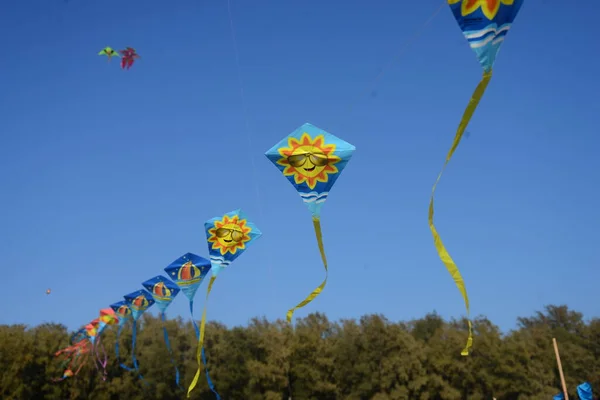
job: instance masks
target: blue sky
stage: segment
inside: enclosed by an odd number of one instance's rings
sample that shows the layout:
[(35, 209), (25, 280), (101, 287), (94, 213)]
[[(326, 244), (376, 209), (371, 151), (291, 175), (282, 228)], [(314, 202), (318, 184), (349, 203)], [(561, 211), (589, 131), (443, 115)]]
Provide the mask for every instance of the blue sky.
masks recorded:
[[(265, 234), (219, 276), (209, 303), (209, 318), (231, 325), (245, 324), (253, 316), (280, 318), (322, 281), (323, 273), (308, 211), (291, 185), (262, 154), (276, 142), (307, 121), (356, 145), (357, 151), (331, 193), (321, 215), (331, 280), (320, 297), (295, 315), (322, 310), (334, 320), (381, 312), (393, 321), (417, 318), (435, 309), (446, 318), (464, 315), (461, 297), (435, 251), (427, 222), (429, 193), (481, 71), (447, 6), (370, 90), (369, 84), (440, 5), (441, 0), (368, 2), (231, 0), (247, 113), (244, 108), (226, 1), (90, 0), (29, 0), (5, 2), (0, 17), (1, 56), (0, 107), (3, 122), (0, 137), (0, 264), (6, 280), (0, 323), (62, 322), (72, 329), (96, 317), (98, 310), (132, 292), (186, 251), (208, 256), (202, 223), (207, 219), (241, 207)], [(515, 326), (515, 319), (549, 304), (566, 304), (590, 317), (600, 315), (597, 294), (600, 271), (595, 228), (599, 224), (597, 162), (600, 82), (595, 74), (600, 68), (596, 39), (591, 33), (600, 4), (592, 0), (581, 0), (568, 7), (554, 0), (526, 0), (497, 60), (494, 78), (436, 194), (436, 225), (465, 278), (474, 315), (485, 314), (505, 330)], [(128, 72), (96, 55), (106, 45), (116, 48), (134, 46), (142, 57)], [(178, 297), (167, 314), (189, 318), (185, 296)], [(206, 285), (196, 295), (199, 320)]]

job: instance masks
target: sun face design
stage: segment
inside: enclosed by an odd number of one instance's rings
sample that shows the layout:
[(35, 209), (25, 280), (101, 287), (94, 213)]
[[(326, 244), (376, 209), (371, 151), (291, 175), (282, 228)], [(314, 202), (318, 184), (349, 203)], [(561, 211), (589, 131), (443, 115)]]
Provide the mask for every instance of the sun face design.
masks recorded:
[(501, 4), (509, 6), (514, 4), (514, 0), (448, 0), (448, 4), (455, 4), (462, 1), (461, 6), (461, 13), (463, 17), (468, 15), (474, 12), (481, 7), (482, 12), (488, 20), (493, 20), (497, 14)]
[(235, 255), (238, 249), (243, 250), (245, 249), (245, 243), (249, 242), (252, 238), (248, 235), (252, 230), (250, 227), (246, 226), (246, 219), (241, 219), (236, 215), (231, 218), (225, 215), (221, 221), (216, 221), (213, 228), (209, 229), (208, 232), (211, 236), (207, 239), (212, 245), (212, 250), (219, 250), (222, 256), (229, 252)]
[(325, 144), (324, 135), (318, 135), (313, 140), (308, 133), (304, 132), (299, 140), (290, 136), (288, 140), (288, 147), (283, 147), (278, 150), (282, 158), (277, 161), (277, 164), (286, 167), (283, 171), (284, 176), (293, 176), (296, 184), (299, 185), (305, 182), (310, 189), (314, 189), (318, 181), (319, 182), (327, 183), (329, 174), (335, 174), (339, 172), (335, 164), (342, 160), (333, 154), (336, 148), (336, 144)]

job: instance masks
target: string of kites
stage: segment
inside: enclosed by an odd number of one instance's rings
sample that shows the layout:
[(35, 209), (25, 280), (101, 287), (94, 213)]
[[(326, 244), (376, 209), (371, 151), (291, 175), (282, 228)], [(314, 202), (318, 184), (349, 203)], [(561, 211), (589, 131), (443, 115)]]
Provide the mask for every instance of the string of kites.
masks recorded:
[[(198, 382), (203, 364), (209, 388), (220, 398), (209, 375), (204, 347), (204, 338), (206, 318), (206, 302), (199, 328), (193, 318), (193, 305), (196, 292), (206, 276), (211, 273), (206, 296), (207, 301), (218, 274), (248, 249), (249, 245), (263, 234), (239, 209), (206, 221), (205, 226), (210, 260), (191, 253), (181, 256), (164, 269), (169, 278), (159, 275), (141, 283), (144, 288), (125, 295), (123, 300), (101, 310), (99, 316), (70, 337), (70, 346), (57, 352), (56, 357), (63, 356), (66, 369), (59, 381), (75, 375), (79, 372), (88, 356), (93, 358), (98, 369), (103, 368), (102, 378), (106, 379), (107, 356), (101, 343), (101, 334), (110, 325), (118, 325), (116, 355), (119, 360), (119, 336), (127, 322), (132, 319), (132, 356), (133, 368), (119, 362), (122, 368), (139, 373), (139, 367), (135, 354), (137, 320), (152, 305), (157, 304), (163, 322), (167, 308), (180, 291), (187, 296), (198, 342), (197, 353), (198, 369), (187, 391), (188, 398)], [(434, 224), (434, 197), (436, 188), (464, 133), (492, 77), (492, 69), (498, 52), (524, 0), (447, 0), (454, 17), (483, 69), (483, 74), (463, 114), (442, 168), (433, 186), (429, 204), (428, 221), (438, 255), (457, 285), (465, 304), (468, 328), (468, 338), (461, 354), (468, 357), (473, 344), (473, 339), (469, 300), (462, 275), (443, 243)], [(306, 123), (287, 136), (266, 152), (266, 156), (294, 186), (311, 213), (318, 246), (325, 272), (325, 280), (301, 302), (287, 312), (287, 321), (291, 323), (294, 312), (310, 303), (321, 293), (327, 283), (328, 267), (322, 237), (320, 218), (322, 208), (332, 188), (354, 153), (354, 146), (321, 129)], [(140, 55), (131, 47), (117, 52), (108, 46), (98, 54), (109, 57), (122, 55), (121, 67), (129, 69)], [(591, 388), (582, 384), (577, 388), (581, 399), (591, 399)], [(175, 370), (177, 386), (181, 387), (178, 367), (171, 356)], [(171, 354), (171, 349), (167, 331), (163, 325), (165, 343)], [(104, 354), (104, 358), (99, 357), (100, 349)]]

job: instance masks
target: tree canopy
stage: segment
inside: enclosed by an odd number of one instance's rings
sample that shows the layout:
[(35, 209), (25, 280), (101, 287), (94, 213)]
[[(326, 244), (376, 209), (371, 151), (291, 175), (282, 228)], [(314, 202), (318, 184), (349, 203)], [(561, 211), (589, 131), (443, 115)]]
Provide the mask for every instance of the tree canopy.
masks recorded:
[[(262, 318), (252, 319), (247, 326), (229, 328), (213, 321), (207, 327), (206, 350), (212, 380), (224, 400), (402, 400), (479, 400), (495, 398), (499, 400), (547, 400), (562, 390), (552, 343), (553, 336), (558, 340), (561, 358), (570, 396), (576, 400), (576, 386), (586, 380), (591, 384), (597, 397), (600, 387), (600, 319), (584, 320), (582, 314), (561, 306), (547, 306), (544, 311), (527, 318), (519, 318), (516, 330), (504, 334), (488, 318), (480, 317), (474, 320), (475, 343), (473, 353), (467, 357), (459, 355), (466, 335), (464, 321), (446, 321), (434, 312), (411, 322), (391, 322), (381, 315), (366, 315), (357, 320), (330, 321), (324, 314), (316, 313), (297, 320), (294, 328), (281, 320), (272, 322)], [(90, 359), (78, 375), (60, 382), (51, 381), (61, 376), (64, 368), (53, 355), (59, 349), (68, 346), (69, 333), (64, 325), (45, 324), (30, 328), (22, 325), (0, 325), (0, 359), (3, 367), (0, 374), (0, 399), (87, 399), (100, 400), (185, 399), (185, 392), (176, 388), (173, 367), (163, 339), (162, 322), (151, 315), (144, 315), (139, 324), (136, 354), (145, 383), (135, 374), (119, 367), (115, 354), (116, 329), (108, 329), (101, 335), (109, 357), (107, 381), (103, 381)], [(196, 371), (196, 338), (191, 322), (178, 319), (167, 321), (167, 328), (185, 389)], [(123, 330), (120, 340), (121, 362), (131, 363), (131, 328)], [(215, 399), (202, 378), (192, 395), (193, 399)]]

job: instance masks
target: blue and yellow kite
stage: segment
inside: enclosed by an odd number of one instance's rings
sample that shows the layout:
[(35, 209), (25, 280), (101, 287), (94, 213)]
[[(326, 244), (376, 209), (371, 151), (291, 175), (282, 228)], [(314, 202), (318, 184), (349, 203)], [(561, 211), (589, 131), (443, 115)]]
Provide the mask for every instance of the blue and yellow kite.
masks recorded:
[(320, 221), (320, 211), (332, 187), (351, 158), (355, 150), (354, 146), (321, 129), (310, 124), (305, 123), (278, 143), (265, 153), (266, 157), (277, 167), (296, 189), (311, 213), (318, 246), (326, 274), (324, 281), (304, 300), (287, 312), (287, 321), (291, 322), (295, 310), (305, 306), (320, 294), (327, 282), (328, 266), (323, 243)]
[(245, 252), (249, 245), (261, 236), (262, 234), (256, 225), (248, 220), (247, 216), (243, 213), (241, 209), (237, 209), (218, 217), (215, 217), (205, 222), (205, 229), (209, 251), (212, 275), (207, 288), (206, 299), (202, 316), (197, 353), (198, 369), (188, 389), (188, 398), (198, 382), (200, 375), (202, 364), (205, 366), (207, 379), (210, 388), (219, 400), (220, 396), (216, 391), (209, 377), (205, 353), (203, 345), (205, 330), (207, 306), (208, 299), (215, 281), (220, 271), (226, 268), (236, 259)]
[(434, 225), (434, 193), (443, 173), (458, 146), (467, 127), (483, 95), (492, 76), (492, 69), (498, 52), (519, 10), (523, 4), (523, 0), (448, 0), (450, 8), (470, 46), (476, 54), (477, 58), (483, 69), (483, 77), (474, 92), (464, 112), (444, 164), (433, 186), (429, 206), (428, 221), (436, 249), (440, 258), (453, 278), (464, 300), (466, 307), (469, 333), (467, 343), (461, 354), (465, 356), (469, 354), (473, 340), (469, 301), (464, 281), (455, 263), (445, 247)]

